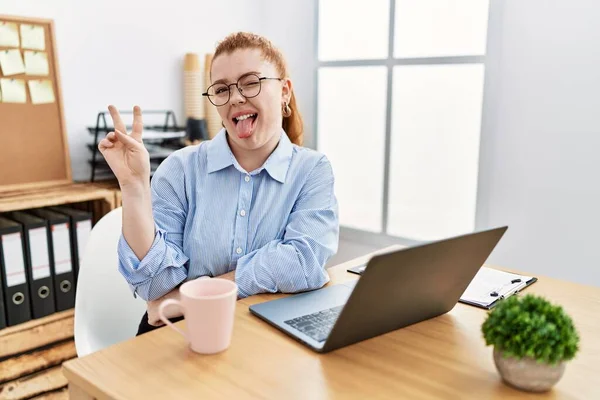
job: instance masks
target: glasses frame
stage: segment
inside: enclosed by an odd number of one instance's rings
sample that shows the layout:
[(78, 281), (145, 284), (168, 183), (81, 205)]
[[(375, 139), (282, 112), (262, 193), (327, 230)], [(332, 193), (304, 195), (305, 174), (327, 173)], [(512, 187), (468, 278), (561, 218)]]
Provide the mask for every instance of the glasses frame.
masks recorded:
[[(210, 85), (202, 95), (203, 96), (208, 97), (209, 101), (216, 107), (220, 107), (228, 104), (231, 98), (231, 92), (232, 94), (231, 86), (235, 86), (242, 97), (246, 99), (257, 97), (261, 93), (262, 89), (262, 80), (274, 80), (283, 81), (285, 78), (273, 77), (259, 77), (257, 74), (251, 73), (241, 76), (236, 82), (229, 84), (223, 83), (221, 82)], [(238, 85), (241, 80), (249, 77), (250, 76), (254, 76), (258, 79), (259, 83), (259, 89), (256, 95), (248, 96), (245, 95)], [(210, 89), (216, 85), (224, 85), (228, 87), (228, 97), (226, 101), (222, 104), (217, 105), (212, 99), (213, 96), (209, 95)]]

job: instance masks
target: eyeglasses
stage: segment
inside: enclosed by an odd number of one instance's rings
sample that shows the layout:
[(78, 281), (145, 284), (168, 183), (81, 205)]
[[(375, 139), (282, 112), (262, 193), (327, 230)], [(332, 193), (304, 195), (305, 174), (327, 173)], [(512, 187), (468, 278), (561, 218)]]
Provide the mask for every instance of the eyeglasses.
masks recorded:
[(229, 84), (221, 83), (217, 83), (210, 86), (202, 95), (207, 96), (210, 102), (217, 107), (225, 105), (229, 102), (231, 95), (231, 86), (236, 86), (240, 94), (245, 98), (252, 98), (258, 96), (261, 90), (261, 82), (264, 80), (283, 80), (282, 78), (260, 77), (255, 74), (248, 74), (241, 77), (237, 82)]

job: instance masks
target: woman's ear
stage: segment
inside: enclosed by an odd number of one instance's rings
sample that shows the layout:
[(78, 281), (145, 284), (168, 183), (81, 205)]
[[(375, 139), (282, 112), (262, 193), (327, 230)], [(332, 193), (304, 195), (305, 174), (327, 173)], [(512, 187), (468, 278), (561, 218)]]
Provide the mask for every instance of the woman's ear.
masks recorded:
[(293, 88), (292, 85), (292, 81), (288, 78), (284, 78), (282, 82), (283, 83), (282, 90), (282, 103), (287, 103), (289, 104), (291, 97)]

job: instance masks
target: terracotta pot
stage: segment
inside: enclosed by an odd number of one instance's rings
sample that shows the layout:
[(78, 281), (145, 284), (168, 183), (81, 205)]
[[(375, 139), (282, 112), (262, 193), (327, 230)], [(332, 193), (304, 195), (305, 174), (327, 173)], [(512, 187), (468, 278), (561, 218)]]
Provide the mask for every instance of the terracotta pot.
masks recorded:
[(543, 363), (539, 363), (534, 359), (527, 357), (521, 359), (517, 359), (512, 357), (506, 358), (502, 356), (502, 352), (494, 347), (494, 362), (503, 380), (509, 385), (521, 390), (533, 392), (542, 392), (550, 390), (560, 379), (564, 373), (565, 363), (563, 362), (553, 365)]

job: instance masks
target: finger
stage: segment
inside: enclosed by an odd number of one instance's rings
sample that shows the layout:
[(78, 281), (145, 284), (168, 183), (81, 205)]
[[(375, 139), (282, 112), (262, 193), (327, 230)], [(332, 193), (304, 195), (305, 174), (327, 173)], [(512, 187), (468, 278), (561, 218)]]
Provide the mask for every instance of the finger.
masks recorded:
[(105, 138), (106, 139), (112, 142), (116, 142), (117, 140), (116, 134), (115, 133), (111, 131), (112, 132), (109, 132)]
[(114, 127), (122, 132), (127, 132), (126, 127), (121, 118), (120, 114), (116, 108), (112, 105), (111, 104), (108, 108), (112, 119), (113, 121), (113, 125)]
[(102, 139), (99, 144), (103, 144), (107, 146), (112, 146), (116, 143), (107, 139)]
[(104, 139), (99, 142), (98, 147), (101, 153), (106, 149), (115, 147), (114, 146), (114, 143), (111, 142), (105, 139)]
[(132, 130), (131, 137), (139, 142), (142, 142), (143, 123), (142, 118), (142, 114), (141, 109), (139, 106), (135, 106), (133, 110), (133, 125)]
[(129, 135), (125, 134), (119, 130), (115, 130), (116, 135), (117, 139), (127, 147), (135, 147), (140, 144), (136, 140), (129, 136)]

